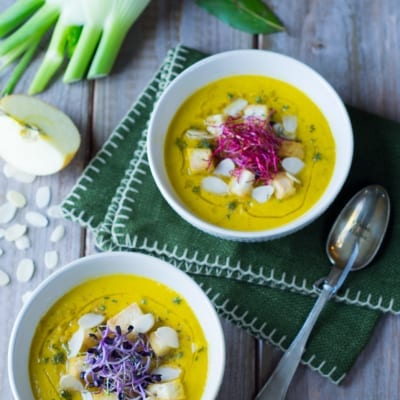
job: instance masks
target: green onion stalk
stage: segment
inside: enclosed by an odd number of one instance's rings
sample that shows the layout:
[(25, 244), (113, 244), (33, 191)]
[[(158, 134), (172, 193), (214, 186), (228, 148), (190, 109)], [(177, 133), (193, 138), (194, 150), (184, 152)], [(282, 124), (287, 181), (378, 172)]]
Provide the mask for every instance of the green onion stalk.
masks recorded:
[(110, 73), (123, 42), (130, 28), (149, 4), (150, 0), (18, 0), (0, 15), (0, 73), (12, 64), (16, 63), (10, 79), (2, 90), (2, 94), (11, 93), (17, 83), (30, 63), (44, 35), (52, 29), (52, 34), (49, 45), (41, 64), (28, 90), (29, 94), (35, 94), (45, 90), (51, 80), (62, 66), (65, 60), (69, 58), (63, 78), (63, 82), (68, 83), (79, 81), (85, 78), (92, 79), (106, 76)]

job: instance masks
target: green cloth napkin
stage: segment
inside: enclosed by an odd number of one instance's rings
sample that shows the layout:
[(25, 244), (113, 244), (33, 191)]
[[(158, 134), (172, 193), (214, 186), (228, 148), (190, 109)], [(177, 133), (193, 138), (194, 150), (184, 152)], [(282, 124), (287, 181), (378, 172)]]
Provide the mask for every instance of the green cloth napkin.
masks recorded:
[(324, 250), (327, 234), (338, 213), (351, 196), (367, 184), (378, 183), (386, 187), (391, 197), (393, 214), (387, 237), (372, 266), (349, 276), (342, 290), (323, 312), (312, 334), (302, 361), (336, 383), (341, 382), (366, 344), (376, 323), (383, 312), (400, 313), (400, 277), (397, 272), (400, 249), (396, 248), (395, 239), (400, 236), (400, 224), (396, 223), (400, 201), (398, 193), (395, 189), (397, 172), (400, 168), (400, 125), (354, 109), (349, 109), (355, 136), (355, 154), (351, 173), (341, 193), (328, 211), (311, 225), (287, 237), (263, 243), (241, 243), (217, 239), (195, 229), (180, 218), (165, 202), (154, 183), (149, 169), (146, 152), (147, 125), (154, 103), (165, 88), (181, 71), (206, 55), (182, 46), (172, 49), (154, 77), (89, 165), (62, 205), (65, 216), (89, 228), (95, 233), (97, 246), (101, 251), (124, 250), (143, 252), (166, 260), (189, 274), (202, 286), (220, 315), (241, 327), (256, 337), (268, 341), (284, 350), (288, 348), (315, 301), (314, 281), (328, 274), (330, 265)]

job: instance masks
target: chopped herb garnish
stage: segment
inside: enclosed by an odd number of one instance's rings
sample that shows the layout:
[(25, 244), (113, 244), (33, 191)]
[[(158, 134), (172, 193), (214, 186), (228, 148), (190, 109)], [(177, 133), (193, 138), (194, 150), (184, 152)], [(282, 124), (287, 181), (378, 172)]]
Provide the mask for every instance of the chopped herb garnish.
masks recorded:
[(228, 91), (227, 95), (229, 99), (233, 99), (235, 97), (233, 93), (229, 92)]
[(315, 125), (313, 124), (311, 124), (309, 130), (310, 132), (314, 132), (315, 130)]
[(193, 186), (192, 191), (194, 193), (199, 193), (200, 191), (200, 186)]
[(258, 96), (255, 98), (255, 102), (259, 104), (262, 103), (263, 103), (263, 98), (262, 96)]
[(118, 303), (118, 301), (119, 300), (115, 299), (110, 300), (114, 303)]
[(99, 310), (104, 311), (106, 310), (106, 306), (103, 304), (99, 306)]
[(235, 210), (238, 204), (236, 201), (232, 201), (228, 203), (228, 209), (231, 211)]
[(200, 148), (211, 148), (212, 146), (210, 142), (206, 139), (202, 139), (198, 144), (197, 147)]
[(177, 298), (176, 296), (173, 300), (172, 299), (173, 303), (177, 304), (181, 304), (182, 300), (178, 295)]
[(146, 298), (142, 298), (141, 300), (141, 304), (145, 304), (144, 305), (148, 303), (146, 302), (148, 302)]
[(282, 110), (285, 111), (287, 111), (290, 107), (290, 106), (285, 104), (285, 105), (282, 106)]
[(232, 160), (237, 167), (234, 171), (234, 175), (239, 176), (243, 170), (247, 170), (253, 173), (257, 182), (268, 183), (279, 170), (279, 163), (278, 150), (281, 143), (282, 139), (278, 137), (269, 122), (256, 117), (249, 117), (244, 120), (234, 117), (228, 117), (222, 128), (222, 132), (216, 139), (216, 147), (212, 154), (217, 160), (228, 158)]
[(313, 157), (313, 161), (318, 161), (322, 159), (322, 156), (320, 152), (316, 152), (318, 153), (315, 153)]
[(183, 357), (183, 352), (181, 351), (179, 352), (177, 352), (175, 356), (176, 359), (179, 359)]
[(65, 362), (65, 354), (61, 351), (59, 351), (51, 357), (51, 360), (53, 364), (61, 364)]
[(181, 150), (184, 150), (187, 146), (187, 144), (182, 138), (178, 137), (175, 142), (176, 146)]
[(147, 336), (142, 334), (137, 335), (134, 339), (129, 338), (126, 334), (122, 333), (121, 329), (118, 325), (115, 331), (106, 326), (104, 329), (98, 329), (98, 333), (99, 338), (96, 346), (88, 349), (86, 353), (85, 368), (81, 375), (83, 381), (86, 387), (90, 389), (92, 388), (101, 389), (110, 393), (115, 393), (117, 399), (139, 398), (144, 400), (146, 388), (149, 384), (159, 382), (162, 376), (151, 374), (151, 366), (158, 363), (158, 361), (151, 347)]
[(68, 391), (64, 390), (63, 389), (60, 393), (61, 398), (68, 400), (71, 400), (72, 398), (72, 394)]

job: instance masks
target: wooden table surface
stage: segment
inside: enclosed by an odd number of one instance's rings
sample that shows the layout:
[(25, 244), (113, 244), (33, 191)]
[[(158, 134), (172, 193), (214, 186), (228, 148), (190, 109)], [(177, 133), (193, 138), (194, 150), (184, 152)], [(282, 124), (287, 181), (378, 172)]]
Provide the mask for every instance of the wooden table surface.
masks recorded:
[[(153, 0), (142, 16), (129, 33), (111, 76), (97, 81), (83, 82), (67, 86), (58, 81), (37, 97), (52, 103), (71, 116), (82, 134), (82, 144), (78, 154), (70, 166), (56, 175), (38, 178), (32, 184), (23, 184), (7, 178), (0, 172), (0, 204), (4, 203), (7, 190), (19, 190), (28, 197), (28, 206), (17, 214), (16, 221), (22, 221), (25, 210), (35, 208), (34, 196), (38, 187), (45, 185), (51, 186), (53, 204), (59, 203), (69, 191), (87, 163), (95, 154), (161, 63), (169, 48), (181, 43), (212, 54), (231, 49), (261, 47), (289, 55), (303, 61), (321, 73), (335, 88), (346, 103), (400, 122), (400, 9), (398, 0), (268, 0), (269, 4), (287, 27), (287, 32), (256, 38), (233, 29), (206, 13), (191, 0)], [(389, 315), (380, 322), (370, 342), (359, 358), (342, 386), (338, 387), (303, 365), (298, 370), (288, 392), (287, 399), (362, 400), (390, 400), (400, 398), (400, 318)], [(61, 221), (52, 219), (48, 229), (31, 228), (29, 234), (33, 246), (23, 252), (13, 245), (0, 238), (0, 247), (5, 252), (0, 258), (0, 268), (8, 272), (12, 280), (8, 286), (0, 288), (1, 319), (0, 326), (0, 399), (6, 400), (12, 399), (7, 372), (7, 348), (11, 329), (22, 303), (22, 295), (35, 287), (52, 272), (44, 267), (44, 252), (55, 248), (59, 253), (61, 265), (82, 256), (96, 252), (91, 234), (72, 222), (63, 221), (67, 234), (57, 245), (49, 241), (50, 231)], [(258, 342), (250, 336), (223, 320), (227, 346), (227, 366), (225, 376), (218, 400), (251, 400), (271, 371), (282, 353), (267, 344)], [(25, 256), (35, 260), (36, 269), (32, 280), (26, 283), (18, 283), (15, 277), (16, 264)], [(16, 89), (19, 94), (25, 92), (38, 66), (38, 59), (29, 69)], [(13, 1), (0, 0), (0, 12)], [(0, 76), (0, 85), (4, 84), (6, 76)]]

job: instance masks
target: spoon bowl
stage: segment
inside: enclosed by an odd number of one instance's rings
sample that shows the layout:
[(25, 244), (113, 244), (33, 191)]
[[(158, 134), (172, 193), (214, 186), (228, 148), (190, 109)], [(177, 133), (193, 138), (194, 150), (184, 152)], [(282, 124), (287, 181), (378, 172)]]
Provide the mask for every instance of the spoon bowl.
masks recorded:
[(357, 241), (359, 249), (351, 270), (359, 270), (367, 266), (375, 256), (383, 240), (389, 220), (390, 210), (390, 200), (387, 192), (381, 185), (370, 185), (358, 192), (348, 203), (338, 216), (329, 234), (326, 245), (326, 250), (329, 260), (337, 267), (343, 269), (347, 263)]

